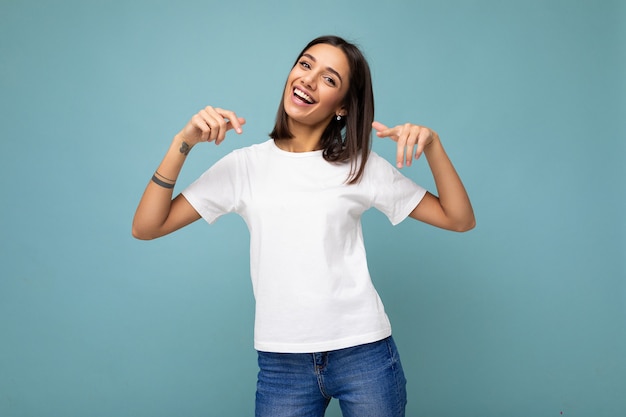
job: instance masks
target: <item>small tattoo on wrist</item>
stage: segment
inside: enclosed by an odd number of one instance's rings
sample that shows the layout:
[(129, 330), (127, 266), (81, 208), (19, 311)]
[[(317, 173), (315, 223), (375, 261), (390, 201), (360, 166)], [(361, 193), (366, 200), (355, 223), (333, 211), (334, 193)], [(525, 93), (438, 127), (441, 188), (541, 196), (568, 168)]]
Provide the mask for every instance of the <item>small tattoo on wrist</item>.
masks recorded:
[(191, 148), (187, 143), (183, 141), (179, 150), (181, 154), (188, 155), (189, 153)]

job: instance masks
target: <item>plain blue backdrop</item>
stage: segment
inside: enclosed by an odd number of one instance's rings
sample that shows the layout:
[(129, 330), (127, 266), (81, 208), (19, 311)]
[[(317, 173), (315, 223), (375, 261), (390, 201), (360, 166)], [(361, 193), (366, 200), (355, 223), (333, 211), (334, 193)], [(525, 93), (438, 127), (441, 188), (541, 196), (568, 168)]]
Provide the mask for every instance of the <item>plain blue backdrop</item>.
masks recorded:
[[(625, 147), (626, 1), (434, 1), (150, 1), (146, 0), (70, 1), (1, 0), (0, 5), (0, 184), (3, 194), (0, 216), (0, 417), (68, 417), (253, 416), (257, 358), (252, 347), (253, 301), (248, 268), (248, 232), (241, 218), (227, 215), (211, 227), (202, 221), (161, 240), (143, 242), (132, 239), (129, 228), (138, 199), (174, 135), (194, 113), (207, 104), (233, 109), (248, 120), (243, 136), (233, 136), (221, 146), (208, 145), (195, 147), (180, 177), (177, 192), (229, 150), (267, 140), (286, 77), (297, 52), (313, 37), (333, 32), (360, 44), (373, 69), (377, 119), (389, 125), (411, 121), (437, 129), (469, 192), (479, 221), (476, 230), (459, 235), (408, 220), (393, 228), (378, 211), (365, 214), (364, 229), (373, 278), (387, 308), (409, 381), (408, 416), (502, 417), (617, 416), (626, 413), (626, 246)], [(431, 189), (432, 180), (424, 161), (402, 172)], [(375, 138), (374, 150), (393, 161), (394, 143)], [(327, 416), (341, 415), (333, 402)]]

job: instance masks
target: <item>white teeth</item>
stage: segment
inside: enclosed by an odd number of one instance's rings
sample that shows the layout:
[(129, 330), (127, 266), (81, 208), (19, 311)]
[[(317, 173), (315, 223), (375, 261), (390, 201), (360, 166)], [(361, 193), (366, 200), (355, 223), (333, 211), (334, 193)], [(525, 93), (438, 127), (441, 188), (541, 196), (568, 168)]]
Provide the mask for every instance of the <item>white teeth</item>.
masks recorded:
[(309, 103), (313, 103), (313, 99), (308, 95), (302, 91), (296, 88), (295, 90), (294, 88), (294, 94), (301, 98), (305, 101)]

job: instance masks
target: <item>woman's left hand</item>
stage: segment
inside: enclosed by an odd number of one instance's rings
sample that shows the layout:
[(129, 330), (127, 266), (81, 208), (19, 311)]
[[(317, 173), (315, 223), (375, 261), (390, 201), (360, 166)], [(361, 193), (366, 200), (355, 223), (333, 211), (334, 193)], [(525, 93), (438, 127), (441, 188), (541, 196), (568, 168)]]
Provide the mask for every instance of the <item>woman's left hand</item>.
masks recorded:
[(383, 138), (388, 137), (397, 143), (397, 167), (401, 169), (406, 161), (406, 166), (410, 166), (412, 162), (413, 158), (418, 159), (427, 147), (434, 141), (439, 139), (438, 134), (432, 130), (426, 127), (408, 123), (400, 125), (390, 128), (380, 122), (374, 121), (371, 126), (377, 131), (377, 136)]

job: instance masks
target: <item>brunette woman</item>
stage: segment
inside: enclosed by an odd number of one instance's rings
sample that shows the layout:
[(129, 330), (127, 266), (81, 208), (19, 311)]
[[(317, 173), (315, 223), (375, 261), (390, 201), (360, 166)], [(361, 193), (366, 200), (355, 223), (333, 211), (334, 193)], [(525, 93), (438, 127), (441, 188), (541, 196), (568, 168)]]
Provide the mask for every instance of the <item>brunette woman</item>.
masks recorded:
[[(230, 129), (240, 134), (246, 121), (233, 111), (209, 106), (197, 113), (177, 135), (144, 192), (133, 222), (133, 235), (140, 239), (153, 239), (175, 231), (201, 218), (212, 224), (223, 214), (234, 212), (243, 217), (250, 231), (251, 276), (256, 303), (254, 345), (258, 353), (259, 370), (256, 399), (256, 416), (281, 417), (323, 416), (331, 397), (337, 398), (344, 416), (373, 417), (404, 417), (406, 401), (405, 379), (387, 315), (369, 275), (361, 227), (361, 214), (372, 206), (385, 214), (394, 225), (409, 217), (445, 229), (462, 232), (474, 228), (475, 220), (469, 198), (435, 131), (410, 123), (389, 127), (375, 121), (371, 78), (368, 63), (356, 46), (338, 37), (324, 36), (310, 42), (299, 55), (288, 76), (271, 139), (227, 154), (173, 200), (173, 187), (189, 151), (200, 142), (222, 143)], [(410, 165), (424, 153), (437, 186), (436, 196), (401, 174), (397, 168)], [(379, 138), (389, 138), (396, 143), (396, 168), (370, 149), (372, 127)]]

